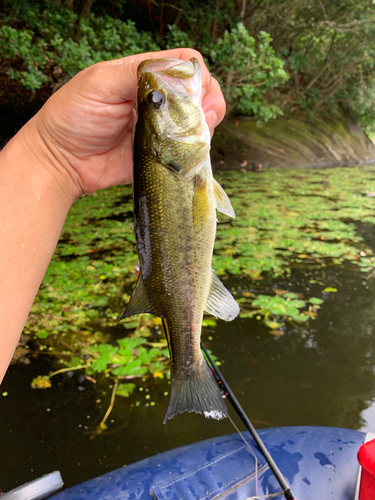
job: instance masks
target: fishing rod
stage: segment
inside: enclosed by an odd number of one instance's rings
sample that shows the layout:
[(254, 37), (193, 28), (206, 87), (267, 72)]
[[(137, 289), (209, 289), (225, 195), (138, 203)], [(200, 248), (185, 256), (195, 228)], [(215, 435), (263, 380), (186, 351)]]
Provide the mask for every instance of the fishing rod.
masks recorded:
[(226, 381), (201, 340), (201, 346), (209, 363), (209, 365), (219, 385), (223, 390), (237, 413), (251, 434), (258, 446), (281, 487), (286, 500), (296, 500), (294, 495), (289, 485), (270, 454), (262, 440), (241, 406), (230, 387)]

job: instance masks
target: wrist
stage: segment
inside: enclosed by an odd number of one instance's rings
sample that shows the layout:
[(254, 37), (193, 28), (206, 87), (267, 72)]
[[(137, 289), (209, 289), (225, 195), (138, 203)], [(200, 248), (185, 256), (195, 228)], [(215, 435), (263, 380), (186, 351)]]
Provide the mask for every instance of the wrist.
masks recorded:
[(18, 132), (14, 147), (15, 154), (26, 156), (29, 173), (38, 177), (48, 184), (49, 188), (54, 190), (57, 196), (65, 198), (70, 207), (83, 193), (77, 173), (71, 167), (67, 157), (67, 153), (52, 140), (54, 139), (45, 132), (39, 112)]

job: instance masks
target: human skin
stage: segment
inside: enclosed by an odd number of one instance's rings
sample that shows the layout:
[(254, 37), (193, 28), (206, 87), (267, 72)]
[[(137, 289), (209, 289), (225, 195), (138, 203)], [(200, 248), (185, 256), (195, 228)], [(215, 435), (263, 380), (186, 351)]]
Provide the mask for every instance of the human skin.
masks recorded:
[(133, 158), (134, 103), (137, 87), (137, 66), (141, 61), (152, 58), (171, 57), (186, 60), (196, 56), (202, 67), (203, 100), (202, 105), (212, 135), (215, 126), (224, 118), (225, 104), (218, 82), (211, 77), (199, 53), (191, 49), (181, 49), (142, 54), (96, 64), (82, 71), (52, 96), (43, 107), (15, 136), (0, 153), (0, 383), (3, 378), (11, 359), (37, 292), (53, 253), (70, 207), (84, 193), (91, 194), (108, 186), (132, 182)]

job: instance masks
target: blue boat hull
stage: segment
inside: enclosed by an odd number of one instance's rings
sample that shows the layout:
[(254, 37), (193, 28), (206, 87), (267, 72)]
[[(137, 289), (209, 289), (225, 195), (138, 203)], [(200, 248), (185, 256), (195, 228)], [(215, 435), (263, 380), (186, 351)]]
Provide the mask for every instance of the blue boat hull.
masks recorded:
[[(280, 500), (284, 498), (280, 491), (280, 487), (253, 440), (247, 431), (242, 434), (250, 445), (256, 457), (252, 455), (238, 434), (228, 435), (200, 442), (157, 455), (98, 477), (53, 496), (53, 500), (123, 500), (127, 499), (146, 500), (214, 500), (243, 500), (264, 495)], [(359, 468), (357, 457), (358, 448), (365, 442), (366, 433), (346, 429), (322, 427), (285, 427), (259, 430), (259, 434), (293, 490), (297, 500), (354, 500)]]

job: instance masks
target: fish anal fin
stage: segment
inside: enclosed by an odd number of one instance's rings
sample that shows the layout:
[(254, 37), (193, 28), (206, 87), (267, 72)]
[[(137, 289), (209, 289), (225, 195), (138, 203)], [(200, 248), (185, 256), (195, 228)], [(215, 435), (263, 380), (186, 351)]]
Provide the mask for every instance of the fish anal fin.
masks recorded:
[(171, 393), (169, 405), (163, 423), (165, 423), (178, 414), (186, 412), (202, 413), (206, 418), (210, 418), (220, 420), (228, 416), (228, 412), (220, 391), (208, 367), (206, 362), (202, 356), (200, 360), (184, 369), (178, 369), (175, 363), (171, 363)]
[(155, 314), (155, 313), (148, 297), (145, 287), (141, 272), (139, 272), (137, 282), (130, 299), (125, 310), (120, 319), (121, 320), (127, 317), (135, 314), (146, 313)]
[(230, 217), (235, 218), (235, 213), (228, 196), (218, 182), (213, 178), (213, 185), (214, 195), (216, 202), (216, 206), (217, 210)]
[(232, 321), (239, 313), (239, 307), (232, 295), (224, 286), (217, 276), (212, 271), (211, 278), (211, 285), (205, 308), (206, 312), (218, 318), (228, 321)]

